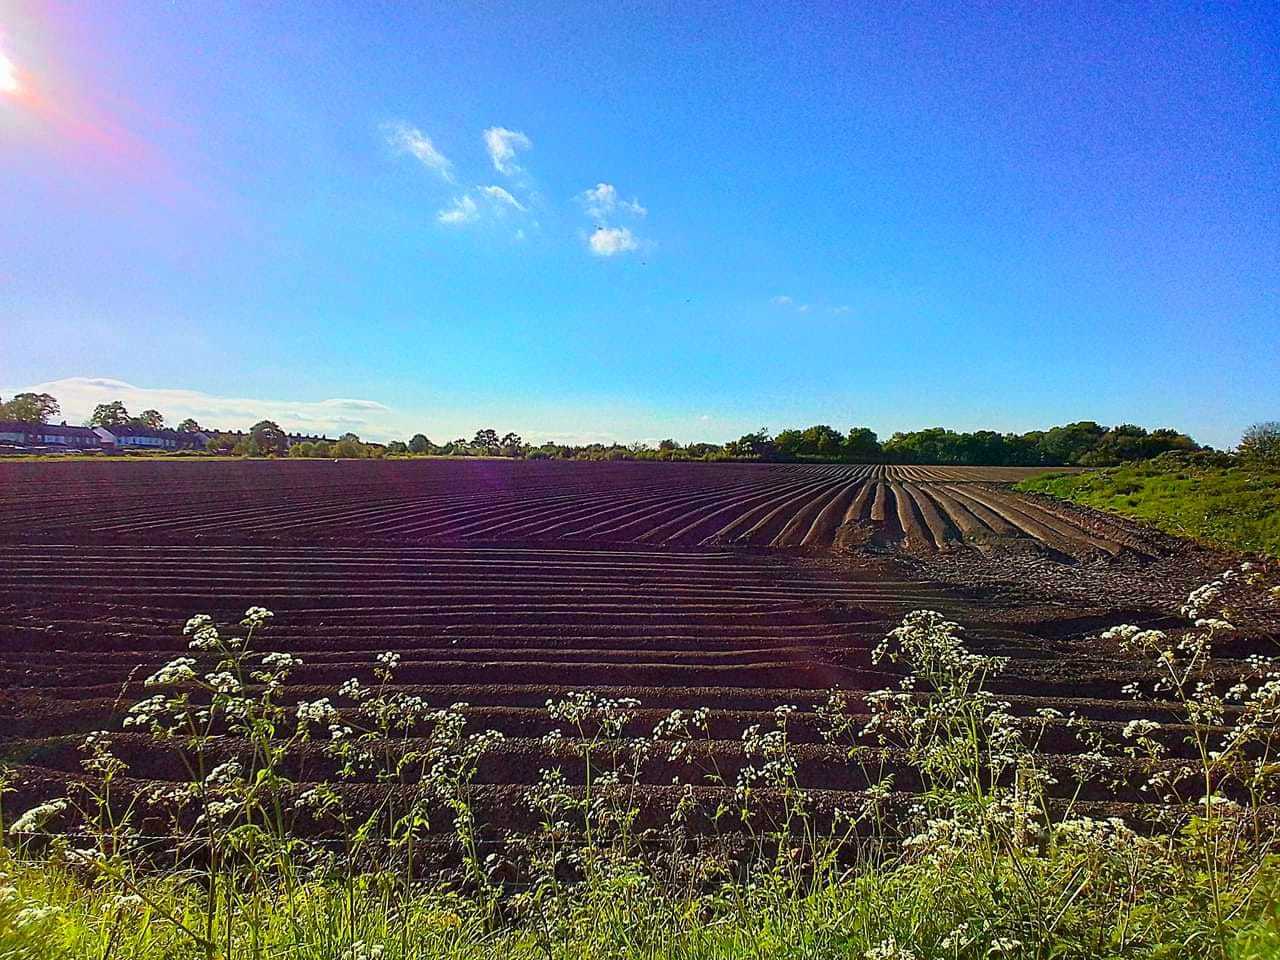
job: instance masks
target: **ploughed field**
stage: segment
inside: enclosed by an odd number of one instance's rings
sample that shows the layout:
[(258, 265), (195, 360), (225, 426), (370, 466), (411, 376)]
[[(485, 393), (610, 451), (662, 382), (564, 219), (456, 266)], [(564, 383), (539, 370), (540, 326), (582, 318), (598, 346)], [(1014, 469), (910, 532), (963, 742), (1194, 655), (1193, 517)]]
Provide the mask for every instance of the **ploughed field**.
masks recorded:
[[(1115, 740), (1124, 724), (1148, 711), (1120, 691), (1146, 669), (1097, 639), (1102, 628), (1121, 621), (1170, 627), (1185, 591), (1222, 569), (1229, 560), (1123, 521), (1014, 493), (1006, 486), (1028, 471), (955, 467), (470, 461), (144, 461), (3, 463), (0, 469), (0, 752), (18, 771), (20, 798), (7, 807), (57, 792), (80, 771), (82, 735), (105, 726), (119, 732), (119, 705), (143, 699), (142, 677), (187, 649), (181, 623), (200, 611), (232, 624), (250, 604), (276, 612), (262, 649), (289, 651), (305, 661), (290, 677), (290, 699), (329, 697), (351, 676), (367, 680), (379, 652), (401, 654), (395, 685), (440, 707), (464, 701), (471, 724), (507, 735), (479, 766), (477, 804), (488, 835), (532, 830), (538, 821), (523, 799), (544, 768), (560, 766), (572, 782), (581, 778), (581, 760), (543, 736), (557, 727), (543, 705), (577, 691), (640, 701), (629, 731), (644, 736), (673, 709), (709, 708), (710, 726), (691, 766), (655, 749), (640, 771), (645, 824), (659, 824), (681, 796), (673, 780), (713, 766), (730, 786), (701, 781), (696, 795), (706, 811), (725, 798), (744, 760), (741, 732), (750, 724), (772, 725), (774, 706), (795, 705), (789, 728), (799, 759), (798, 776), (820, 810), (834, 810), (881, 773), (896, 772), (895, 788), (909, 794), (914, 780), (890, 750), (869, 770), (823, 739), (818, 711), (834, 687), (849, 691), (852, 712), (866, 712), (857, 694), (897, 683), (892, 667), (872, 664), (872, 649), (911, 609), (932, 608), (965, 625), (973, 649), (1010, 656), (1012, 665), (992, 686), (1028, 719), (1045, 707), (1073, 713)], [(181, 777), (177, 762), (123, 731), (115, 741), (139, 782)], [(1069, 758), (1083, 748), (1065, 719), (1046, 721), (1040, 748), (1062, 772), (1057, 790), (1064, 798), (1076, 791)], [(1122, 771), (1117, 788), (1085, 787), (1084, 801), (1142, 812), (1140, 776)], [(334, 764), (314, 748), (294, 760), (302, 781), (331, 777)], [(384, 787), (358, 782), (344, 789), (373, 794)]]

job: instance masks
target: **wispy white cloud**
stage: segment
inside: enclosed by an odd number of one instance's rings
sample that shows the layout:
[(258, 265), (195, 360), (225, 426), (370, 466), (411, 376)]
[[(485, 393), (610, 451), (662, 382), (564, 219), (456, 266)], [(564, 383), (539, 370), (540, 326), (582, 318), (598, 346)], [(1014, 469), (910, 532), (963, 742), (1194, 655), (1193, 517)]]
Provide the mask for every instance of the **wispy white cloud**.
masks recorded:
[(506, 175), (512, 175), (520, 172), (521, 168), (515, 163), (516, 151), (529, 149), (533, 146), (530, 138), (522, 132), (510, 130), (504, 127), (490, 127), (483, 132), (484, 140), (494, 168)]
[(598, 220), (603, 220), (617, 213), (624, 213), (640, 217), (646, 216), (648, 210), (634, 198), (628, 201), (621, 199), (615, 186), (602, 182), (580, 194), (577, 198), (590, 216)]
[(593, 232), (588, 239), (588, 245), (591, 252), (596, 256), (609, 257), (638, 249), (639, 243), (630, 230), (624, 227), (601, 227)]
[(853, 311), (849, 305), (837, 305), (825, 307), (808, 303), (798, 302), (790, 295), (777, 295), (770, 298), (770, 304), (777, 307), (786, 308), (797, 313), (807, 314), (817, 310), (824, 310), (832, 315), (844, 315)]
[(391, 410), (382, 403), (366, 399), (336, 398), (317, 401), (271, 400), (225, 397), (191, 390), (141, 387), (113, 378), (87, 377), (70, 377), (19, 388), (2, 388), (5, 395), (28, 390), (49, 393), (60, 401), (63, 417), (70, 423), (84, 423), (97, 404), (120, 400), (134, 414), (147, 409), (158, 409), (169, 423), (174, 426), (190, 416), (209, 429), (245, 429), (263, 419), (272, 419), (287, 431), (337, 435), (348, 430), (376, 440)]
[(495, 185), (479, 187), (480, 192), (491, 200), (497, 205), (506, 205), (520, 212), (526, 212), (528, 208), (503, 187)]
[(416, 128), (402, 122), (396, 122), (385, 125), (384, 130), (388, 144), (398, 151), (412, 155), (426, 167), (435, 172), (447, 181), (453, 182), (452, 164), (435, 146), (429, 137)]
[(451, 206), (441, 210), (437, 214), (437, 221), (443, 225), (454, 226), (470, 222), (478, 218), (479, 212), (476, 202), (469, 194), (465, 194), (460, 197), (455, 198)]

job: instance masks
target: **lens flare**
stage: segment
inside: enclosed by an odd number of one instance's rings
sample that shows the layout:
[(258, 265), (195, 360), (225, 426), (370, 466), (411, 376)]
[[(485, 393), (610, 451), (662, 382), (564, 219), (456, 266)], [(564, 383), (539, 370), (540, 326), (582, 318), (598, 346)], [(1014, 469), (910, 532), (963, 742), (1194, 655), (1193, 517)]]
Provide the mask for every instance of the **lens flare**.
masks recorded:
[(20, 90), (20, 86), (16, 67), (10, 59), (0, 52), (0, 94), (17, 94)]

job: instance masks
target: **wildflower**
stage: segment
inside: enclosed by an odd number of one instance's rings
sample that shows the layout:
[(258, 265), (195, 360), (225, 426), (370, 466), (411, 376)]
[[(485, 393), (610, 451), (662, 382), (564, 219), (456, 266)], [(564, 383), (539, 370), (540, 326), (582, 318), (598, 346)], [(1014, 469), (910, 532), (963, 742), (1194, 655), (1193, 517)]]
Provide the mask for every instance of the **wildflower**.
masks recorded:
[(336, 710), (326, 697), (316, 701), (301, 701), (297, 704), (296, 715), (300, 725), (311, 723), (322, 723), (327, 724), (336, 718)]
[(196, 661), (189, 657), (178, 657), (163, 666), (144, 681), (145, 686), (171, 685), (193, 680), (196, 676), (194, 669)]
[(987, 954), (988, 957), (995, 957), (1000, 958), (1013, 956), (1023, 945), (1022, 941), (1012, 938), (996, 938), (992, 942)]
[(1152, 733), (1160, 729), (1160, 725), (1153, 721), (1146, 719), (1135, 719), (1128, 722), (1124, 728), (1122, 734), (1125, 739), (1130, 739), (1146, 737)]
[(338, 695), (345, 698), (358, 701), (366, 698), (371, 695), (372, 691), (367, 688), (362, 687), (358, 678), (351, 678), (341, 684), (338, 690)]
[(246, 610), (244, 617), (241, 622), (241, 626), (252, 629), (265, 623), (275, 615), (269, 610), (260, 606), (252, 606)]
[(205, 674), (205, 681), (216, 693), (232, 694), (240, 691), (241, 685), (238, 679), (232, 674), (226, 671)]
[(210, 786), (229, 786), (241, 778), (244, 769), (238, 761), (232, 760), (219, 765), (212, 770), (205, 779), (205, 783)]
[(905, 946), (899, 944), (893, 936), (864, 952), (864, 960), (917, 960), (917, 954)]
[(66, 799), (53, 799), (30, 809), (10, 825), (9, 833), (16, 836), (41, 832), (45, 826), (60, 814), (66, 811), (69, 805)]
[(205, 628), (213, 625), (213, 618), (207, 614), (199, 614), (190, 618), (187, 622), (183, 631), (184, 635), (190, 636)]

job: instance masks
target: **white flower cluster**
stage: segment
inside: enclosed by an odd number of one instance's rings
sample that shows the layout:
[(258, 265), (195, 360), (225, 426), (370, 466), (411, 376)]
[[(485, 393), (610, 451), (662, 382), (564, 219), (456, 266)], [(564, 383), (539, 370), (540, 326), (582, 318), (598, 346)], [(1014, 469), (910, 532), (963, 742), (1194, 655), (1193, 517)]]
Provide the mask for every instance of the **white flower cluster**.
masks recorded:
[(252, 629), (264, 624), (275, 616), (272, 611), (260, 606), (252, 606), (247, 609), (241, 622), (241, 626)]
[(328, 724), (336, 719), (337, 714), (335, 709), (326, 697), (315, 701), (300, 701), (296, 708), (296, 717), (301, 726), (309, 723)]
[(173, 685), (194, 680), (196, 676), (195, 669), (196, 661), (189, 657), (179, 657), (170, 661), (146, 679), (144, 683), (145, 686), (154, 686)]
[(231, 760), (216, 766), (206, 777), (204, 782), (207, 786), (224, 788), (234, 785), (243, 778), (243, 767), (237, 760)]
[(12, 823), (9, 829), (9, 833), (16, 836), (33, 834), (41, 832), (52, 820), (67, 810), (70, 804), (64, 799), (54, 799), (31, 808)]
[(890, 937), (865, 951), (863, 955), (864, 960), (919, 960), (918, 955), (906, 946), (898, 943), (896, 938)]
[(286, 652), (271, 652), (264, 655), (262, 659), (262, 665), (273, 670), (287, 671), (302, 665), (303, 661), (298, 657)]
[(220, 644), (220, 636), (212, 618), (207, 614), (200, 614), (188, 619), (183, 631), (185, 636), (191, 637), (189, 647), (194, 650), (201, 651), (208, 651), (217, 649)]

